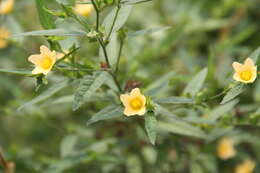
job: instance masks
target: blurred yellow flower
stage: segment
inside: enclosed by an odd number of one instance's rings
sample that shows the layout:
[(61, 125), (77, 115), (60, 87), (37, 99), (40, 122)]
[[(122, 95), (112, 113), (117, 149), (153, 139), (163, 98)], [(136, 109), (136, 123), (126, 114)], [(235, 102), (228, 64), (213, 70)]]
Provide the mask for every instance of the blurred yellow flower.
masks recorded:
[(46, 46), (42, 45), (40, 48), (40, 54), (32, 55), (27, 59), (32, 63), (35, 64), (36, 67), (35, 68), (32, 72), (32, 74), (41, 74), (47, 75), (51, 70), (57, 59), (57, 55), (55, 51), (50, 51)]
[(10, 38), (11, 34), (6, 28), (0, 28), (0, 49), (3, 48), (7, 47), (8, 43), (8, 39)]
[(232, 139), (225, 137), (226, 138), (222, 138), (219, 142), (217, 148), (217, 154), (220, 159), (224, 160), (234, 157), (236, 154), (236, 152), (234, 148), (234, 143)]
[(251, 160), (247, 160), (242, 163), (236, 166), (235, 173), (253, 173), (255, 166), (255, 162), (254, 162)]
[[(57, 60), (61, 59), (62, 58), (68, 54), (70, 52), (67, 50), (62, 51), (65, 53), (57, 53)], [(69, 62), (69, 59), (67, 58), (64, 59), (65, 62)]]
[(1, 0), (0, 3), (0, 14), (7, 14), (12, 12), (15, 0)]
[(130, 95), (128, 94), (121, 94), (120, 99), (125, 107), (124, 112), (124, 113), (126, 116), (139, 115), (144, 115), (146, 111), (146, 97), (143, 95), (141, 93), (139, 89), (140, 88), (136, 88), (131, 91)]
[(89, 16), (94, 9), (94, 8), (92, 4), (76, 4), (74, 9), (75, 13), (76, 13), (78, 14), (86, 17)]
[(235, 71), (234, 77), (233, 75), (234, 80), (245, 83), (253, 83), (255, 80), (257, 76), (257, 66), (256, 66), (251, 58), (247, 58), (244, 63), (245, 64), (241, 64), (237, 62), (235, 62), (233, 63), (233, 67)]

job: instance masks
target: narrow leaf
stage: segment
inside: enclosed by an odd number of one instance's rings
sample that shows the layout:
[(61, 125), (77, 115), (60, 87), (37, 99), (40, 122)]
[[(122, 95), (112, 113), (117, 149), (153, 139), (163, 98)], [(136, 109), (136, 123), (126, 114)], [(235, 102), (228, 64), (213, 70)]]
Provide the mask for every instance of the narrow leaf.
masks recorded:
[(172, 28), (167, 26), (165, 27), (159, 27), (148, 29), (138, 31), (132, 32), (131, 32), (127, 35), (130, 37), (142, 36), (143, 35), (152, 34), (156, 32), (162, 31)]
[(43, 0), (35, 0), (37, 9), (40, 22), (44, 29), (51, 29), (55, 28), (54, 20), (53, 20), (51, 15), (45, 10), (46, 6), (45, 1)]
[(19, 75), (24, 75), (31, 76), (32, 74), (31, 70), (21, 69), (0, 69), (0, 72), (5, 73), (7, 73)]
[(188, 84), (184, 91), (184, 93), (189, 93), (193, 96), (195, 96), (199, 91), (202, 87), (205, 80), (207, 76), (208, 70), (209, 69), (205, 68), (199, 72)]
[(99, 112), (92, 116), (92, 117), (87, 123), (87, 125), (89, 125), (102, 120), (110, 119), (119, 117), (123, 115), (123, 112), (121, 107), (119, 106), (109, 106), (105, 108)]
[(178, 121), (167, 122), (159, 121), (158, 123), (158, 127), (160, 130), (170, 132), (181, 135), (190, 136), (201, 138), (206, 138), (206, 134), (200, 129), (184, 122)]
[(235, 86), (225, 95), (220, 104), (224, 104), (230, 101), (239, 95), (243, 92), (244, 84), (240, 83), (242, 84), (238, 84)]
[(124, 0), (120, 3), (125, 4), (133, 4), (131, 5), (136, 4), (147, 2), (153, 1), (151, 0)]
[(233, 109), (234, 107), (238, 102), (238, 100), (234, 100), (226, 104), (218, 106), (218, 107), (212, 110), (212, 111), (206, 119), (210, 121), (214, 122), (219, 119), (219, 118), (227, 113)]
[[(123, 27), (123, 26), (126, 22), (129, 16), (132, 9), (132, 6), (130, 5), (122, 5), (119, 11), (118, 11), (117, 7), (112, 10), (107, 16), (104, 20), (103, 25), (105, 28), (105, 30), (108, 34), (112, 27), (113, 27), (112, 32), (112, 33), (117, 31), (121, 28)], [(117, 15), (117, 18), (113, 26), (113, 23), (114, 19)]]
[(52, 96), (58, 92), (63, 89), (67, 86), (68, 86), (69, 82), (69, 80), (65, 80), (65, 81), (57, 83), (38, 96), (32, 100), (19, 107), (18, 110), (19, 111), (27, 107), (31, 106), (44, 100)]
[(161, 93), (163, 91), (168, 87), (169, 80), (175, 75), (175, 72), (170, 72), (166, 74), (159, 79), (154, 82), (149, 85), (145, 92), (150, 96), (154, 96)]
[(145, 117), (145, 128), (149, 139), (152, 144), (155, 145), (156, 138), (157, 132), (157, 121), (155, 116), (153, 112), (150, 112), (146, 114)]
[(260, 47), (258, 47), (249, 57), (253, 59), (256, 64), (258, 61), (258, 60), (260, 53)]
[(194, 102), (194, 100), (184, 97), (179, 97), (173, 96), (171, 97), (160, 99), (155, 100), (155, 102), (159, 103), (160, 104), (193, 104)]
[(47, 30), (43, 30), (28, 32), (12, 35), (15, 37), (24, 36), (83, 36), (87, 34), (86, 32), (79, 30), (62, 29), (51, 29)]
[[(95, 91), (101, 87), (106, 80), (107, 79), (107, 75), (106, 72), (95, 72), (92, 76), (88, 75), (87, 75), (81, 79), (79, 86), (75, 94), (74, 98), (73, 107), (73, 111), (77, 110), (83, 103), (87, 98), (91, 97), (91, 96)], [(83, 98), (85, 97), (86, 99)]]
[(77, 141), (78, 140), (78, 136), (76, 135), (68, 135), (70, 136), (66, 136), (62, 141), (60, 149), (61, 155), (63, 157), (67, 157), (73, 154), (74, 149)]

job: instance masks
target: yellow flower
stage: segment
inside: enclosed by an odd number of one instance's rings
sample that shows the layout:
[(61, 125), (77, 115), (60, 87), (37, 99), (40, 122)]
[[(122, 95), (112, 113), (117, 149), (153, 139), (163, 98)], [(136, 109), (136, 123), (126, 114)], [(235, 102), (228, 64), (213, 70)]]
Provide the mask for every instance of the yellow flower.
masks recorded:
[(242, 163), (236, 166), (235, 173), (253, 173), (255, 166), (255, 162), (254, 162), (251, 160), (247, 160)]
[(256, 66), (251, 58), (247, 58), (244, 63), (245, 64), (241, 64), (237, 62), (235, 62), (232, 64), (235, 71), (234, 77), (233, 75), (234, 80), (245, 83), (253, 83), (255, 80), (257, 76), (257, 66)]
[(32, 74), (42, 74), (40, 73), (47, 75), (51, 70), (57, 59), (57, 55), (55, 51), (50, 51), (46, 46), (42, 45), (40, 48), (40, 54), (32, 55), (27, 59), (32, 63), (35, 64), (36, 67), (35, 68), (32, 72)]
[(91, 4), (76, 4), (74, 10), (77, 14), (84, 16), (87, 16), (85, 17), (89, 16), (94, 9), (93, 5)]
[(222, 139), (221, 139), (219, 143), (218, 142), (217, 150), (217, 154), (220, 159), (225, 160), (231, 158), (235, 156), (236, 152), (234, 148), (234, 143), (232, 139), (226, 137)]
[(7, 39), (9, 39), (11, 34), (8, 30), (4, 28), (0, 28), (0, 49), (3, 48), (7, 47), (8, 43)]
[(0, 2), (0, 14), (7, 14), (11, 12), (12, 12), (15, 0), (3, 0), (1, 1)]
[(124, 112), (124, 113), (126, 116), (139, 115), (144, 115), (146, 111), (146, 97), (143, 95), (141, 93), (139, 89), (140, 88), (136, 88), (131, 91), (130, 95), (126, 94), (122, 94), (120, 97), (120, 99), (125, 107)]

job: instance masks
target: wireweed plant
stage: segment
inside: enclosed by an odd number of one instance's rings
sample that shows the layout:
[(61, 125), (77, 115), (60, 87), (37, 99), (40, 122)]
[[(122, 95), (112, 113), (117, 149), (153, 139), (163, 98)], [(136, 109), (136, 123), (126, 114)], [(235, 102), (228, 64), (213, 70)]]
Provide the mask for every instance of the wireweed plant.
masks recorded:
[(0, 115), (1, 141), (0, 164), (3, 173), (31, 173), (35, 172), (54, 173), (80, 173), (84, 172), (121, 173), (125, 172), (134, 173), (164, 173), (168, 172), (215, 173), (220, 172), (251, 173), (260, 171), (260, 141), (259, 137), (260, 115), (260, 85), (258, 67), (260, 59), (259, 34), (257, 30), (260, 26), (258, 21), (260, 15), (253, 2), (237, 1), (209, 1), (149, 0), (43, 0), (27, 1), (1, 0), (0, 5), (0, 73), (1, 92), (0, 97)]

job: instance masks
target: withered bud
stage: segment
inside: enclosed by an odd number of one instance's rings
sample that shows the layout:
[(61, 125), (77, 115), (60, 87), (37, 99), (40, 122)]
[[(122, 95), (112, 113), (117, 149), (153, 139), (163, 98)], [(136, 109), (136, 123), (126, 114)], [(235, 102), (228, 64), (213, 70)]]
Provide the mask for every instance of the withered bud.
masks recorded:
[(124, 90), (129, 92), (130, 91), (135, 88), (140, 88), (142, 85), (142, 83), (136, 80), (128, 80), (125, 86), (125, 89)]
[(101, 62), (100, 65), (101, 68), (104, 69), (108, 69), (108, 64), (105, 62)]

